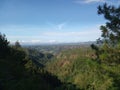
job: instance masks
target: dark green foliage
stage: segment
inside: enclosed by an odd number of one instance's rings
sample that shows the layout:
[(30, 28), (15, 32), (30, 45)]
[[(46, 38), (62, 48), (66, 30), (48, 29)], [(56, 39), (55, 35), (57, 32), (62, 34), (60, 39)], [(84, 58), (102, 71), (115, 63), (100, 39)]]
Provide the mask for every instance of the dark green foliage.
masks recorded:
[(4, 56), (9, 53), (9, 49), (8, 45), (9, 43), (4, 34), (2, 35), (0, 32), (0, 58), (6, 57)]
[(106, 20), (109, 20), (107, 21), (105, 26), (101, 26), (102, 33), (102, 37), (105, 39), (107, 39), (112, 42), (115, 43), (115, 42), (119, 42), (120, 40), (120, 5), (117, 9), (115, 6), (110, 6), (112, 5), (108, 6), (107, 4), (102, 5), (104, 6), (99, 6), (98, 9), (98, 14), (103, 14)]
[(108, 90), (119, 90), (120, 88), (120, 69), (119, 71), (120, 67), (120, 6), (118, 7), (117, 7), (110, 5), (104, 4), (103, 6), (99, 6), (98, 9), (98, 14), (103, 15), (106, 20), (107, 20), (106, 25), (100, 27), (100, 28), (102, 32), (102, 36), (101, 34), (102, 40), (99, 39), (98, 41), (98, 45), (91, 45), (91, 47), (92, 47), (94, 51), (95, 49), (96, 59), (94, 60), (101, 62), (99, 63), (102, 69), (102, 72), (104, 72), (104, 77), (106, 76), (105, 73), (106, 73), (108, 78), (111, 78), (112, 82), (111, 80), (111, 86), (109, 86)]
[(99, 6), (98, 9), (98, 14), (102, 15), (101, 14), (105, 17), (105, 18), (107, 21), (105, 26), (101, 26), (101, 28), (100, 28), (102, 32), (102, 35), (101, 35), (103, 38), (104, 39), (108, 42), (114, 45), (115, 44), (119, 42), (120, 40), (120, 5), (117, 9), (115, 6), (110, 6), (112, 5), (108, 6), (107, 4), (102, 5), (104, 6)]
[(77, 89), (76, 85), (75, 85), (71, 83), (62, 83), (64, 84), (60, 87), (56, 88), (56, 90), (82, 90), (78, 88)]
[[(54, 76), (36, 65), (33, 61), (29, 59), (29, 55), (27, 55), (26, 49), (22, 48), (20, 44), (16, 48), (16, 44), (15, 46), (8, 46), (8, 43), (6, 37), (5, 39), (5, 35), (1, 35), (1, 46), (4, 46), (4, 48), (2, 51), (0, 47), (0, 52), (5, 54), (1, 54), (2, 58), (0, 58), (0, 90), (55, 90), (55, 88), (60, 87), (62, 84), (60, 80), (58, 80), (56, 76)], [(6, 50), (9, 48), (9, 52), (8, 54)], [(2, 55), (6, 56), (4, 58)]]
[(102, 32), (101, 38), (102, 36), (102, 40), (99, 39), (98, 44), (102, 41), (102, 42), (99, 46), (93, 45), (90, 46), (95, 50), (97, 58), (96, 59), (97, 61), (108, 64), (109, 65), (113, 65), (120, 64), (120, 6), (118, 7), (117, 7), (110, 5), (109, 6), (105, 3), (103, 6), (99, 6), (98, 9), (98, 14), (103, 15), (106, 20), (107, 20), (106, 25), (103, 26), (103, 24), (100, 28)]
[(28, 48), (27, 51), (28, 51), (28, 55), (31, 60), (33, 60), (33, 62), (34, 62), (39, 66), (43, 67), (44, 66), (46, 62), (50, 61), (54, 56), (52, 53), (47, 53), (49, 52), (44, 53), (46, 52), (41, 52), (35, 49), (32, 49)]
[(100, 30), (101, 28), (102, 34), (103, 35), (101, 35), (105, 41), (113, 45), (118, 44), (120, 40), (120, 5), (119, 7), (111, 6), (112, 5), (108, 6), (107, 4), (102, 5), (104, 6), (99, 6), (98, 9), (98, 14), (102, 15), (101, 14), (105, 17), (106, 21), (107, 19), (106, 25), (102, 26), (101, 26)]
[(19, 42), (17, 40), (15, 43), (15, 47), (18, 48), (22, 47), (21, 46)]

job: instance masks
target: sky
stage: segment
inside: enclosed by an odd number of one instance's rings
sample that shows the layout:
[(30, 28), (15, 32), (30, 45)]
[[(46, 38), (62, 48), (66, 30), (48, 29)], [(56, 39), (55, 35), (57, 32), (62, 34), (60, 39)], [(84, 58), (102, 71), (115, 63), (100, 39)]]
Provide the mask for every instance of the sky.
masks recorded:
[(29, 43), (33, 44), (44, 43), (60, 43), (79, 42), (94, 41), (100, 37), (101, 33), (99, 29), (99, 27), (105, 23), (105, 21), (104, 17), (97, 14), (97, 9), (98, 5), (101, 5), (106, 2), (109, 4), (116, 5), (120, 5), (120, 1), (118, 0), (0, 0), (0, 31), (1, 33), (6, 35), (7, 39), (12, 43), (16, 41), (18, 41), (21, 43)]

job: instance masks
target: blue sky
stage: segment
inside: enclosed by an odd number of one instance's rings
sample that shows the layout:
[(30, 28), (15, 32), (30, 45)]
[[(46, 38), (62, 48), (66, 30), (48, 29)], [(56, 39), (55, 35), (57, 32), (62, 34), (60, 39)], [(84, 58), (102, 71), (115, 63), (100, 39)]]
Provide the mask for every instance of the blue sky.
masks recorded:
[(99, 39), (101, 32), (100, 34), (99, 26), (105, 23), (104, 17), (97, 15), (97, 6), (104, 3), (105, 2), (116, 5), (120, 4), (120, 0), (0, 0), (0, 32), (6, 34), (7, 37), (9, 41), (14, 42), (18, 40), (22, 43), (35, 43), (33, 44), (40, 43), (52, 43), (71, 42), (76, 42), (95, 41), (98, 37)]

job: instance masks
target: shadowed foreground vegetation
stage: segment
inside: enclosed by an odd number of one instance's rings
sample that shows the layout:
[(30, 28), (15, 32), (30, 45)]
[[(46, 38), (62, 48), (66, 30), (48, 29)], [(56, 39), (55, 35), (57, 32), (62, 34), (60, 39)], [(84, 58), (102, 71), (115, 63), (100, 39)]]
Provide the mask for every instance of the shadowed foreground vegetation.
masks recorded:
[(59, 90), (76, 87), (70, 83), (63, 83), (55, 76), (54, 76), (43, 69), (43, 67), (36, 65), (36, 63), (31, 58), (28, 53), (30, 51), (26, 49), (21, 47), (18, 42), (13, 46), (10, 46), (9, 43), (6, 38), (5, 35), (0, 34), (0, 90)]

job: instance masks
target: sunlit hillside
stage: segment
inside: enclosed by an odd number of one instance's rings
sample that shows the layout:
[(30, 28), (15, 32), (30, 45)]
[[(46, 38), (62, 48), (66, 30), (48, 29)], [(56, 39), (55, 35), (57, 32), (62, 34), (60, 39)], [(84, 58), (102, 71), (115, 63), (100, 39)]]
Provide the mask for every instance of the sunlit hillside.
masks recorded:
[(104, 64), (99, 64), (94, 61), (95, 55), (94, 56), (94, 51), (89, 48), (91, 47), (86, 48), (82, 47), (82, 48), (70, 50), (65, 51), (60, 53), (55, 59), (47, 64), (46, 69), (47, 70), (51, 73), (52, 73), (58, 77), (62, 82), (66, 82), (71, 83), (75, 85), (79, 88), (83, 90), (115, 90), (119, 88), (120, 88), (118, 83), (120, 83), (120, 69), (119, 71), (120, 65), (114, 66), (108, 66)]

